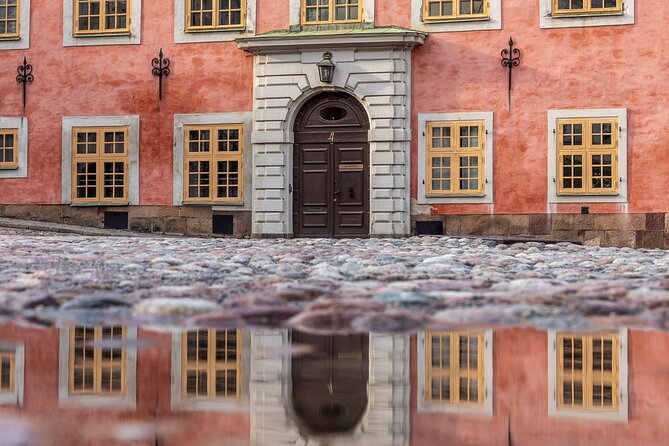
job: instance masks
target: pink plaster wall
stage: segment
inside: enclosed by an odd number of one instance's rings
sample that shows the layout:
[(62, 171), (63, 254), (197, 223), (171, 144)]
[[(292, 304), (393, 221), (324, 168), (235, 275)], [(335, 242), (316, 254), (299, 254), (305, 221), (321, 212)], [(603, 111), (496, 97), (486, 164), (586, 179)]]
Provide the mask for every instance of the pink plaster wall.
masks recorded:
[[(216, 444), (247, 444), (250, 436), (250, 415), (248, 411), (230, 412), (180, 411), (172, 412), (171, 407), (171, 335), (139, 329), (137, 338), (147, 342), (150, 348), (138, 349), (136, 385), (137, 409), (89, 408), (60, 408), (58, 399), (59, 347), (59, 329), (40, 330), (28, 329), (11, 325), (0, 326), (0, 343), (23, 343), (25, 347), (25, 367), (24, 404), (22, 408), (0, 406), (0, 426), (7, 427), (6, 421), (19, 419), (26, 423), (38, 446), (149, 446), (154, 445), (154, 439), (132, 442), (114, 441), (113, 433), (124, 427), (139, 426), (153, 427), (156, 419), (163, 430), (159, 440), (161, 445), (170, 446), (186, 445), (205, 446)], [(4, 444), (2, 439), (5, 432), (0, 437), (0, 444)]]
[[(669, 137), (669, 110), (665, 105), (669, 97), (669, 91), (660, 72), (665, 64), (664, 49), (658, 43), (666, 33), (666, 26), (660, 18), (669, 12), (669, 3), (658, 0), (636, 1), (636, 25), (563, 29), (539, 29), (539, 1), (506, 0), (502, 2), (503, 29), (496, 31), (441, 33), (430, 34), (424, 46), (414, 50), (413, 69), (413, 125), (415, 138), (418, 113), (467, 111), (495, 111), (494, 170), (495, 213), (545, 213), (547, 204), (547, 110), (553, 109), (600, 108), (629, 108), (629, 212), (669, 211), (669, 201), (662, 194), (669, 185), (669, 178), (663, 174), (669, 164), (669, 154), (662, 143)], [(522, 51), (522, 65), (515, 70), (511, 108), (507, 100), (507, 72), (500, 66), (500, 51), (507, 46), (510, 35)], [(487, 213), (486, 206), (435, 206), (435, 213)], [(412, 194), (417, 195), (417, 145), (413, 143)], [(617, 212), (618, 205), (591, 205), (591, 212)], [(559, 210), (567, 212), (578, 211), (579, 205), (560, 205)]]
[[(663, 192), (669, 187), (669, 176), (665, 175), (669, 154), (663, 145), (669, 135), (669, 110), (665, 106), (669, 98), (663, 75), (667, 59), (662, 41), (667, 31), (663, 18), (669, 13), (669, 3), (659, 0), (636, 1), (636, 25), (545, 30), (539, 28), (539, 1), (507, 0), (502, 1), (503, 30), (438, 33), (430, 34), (424, 46), (414, 49), (413, 68), (412, 126), (417, 136), (417, 113), (469, 111), (495, 111), (494, 193), (496, 213), (546, 213), (547, 204), (547, 109), (625, 107), (629, 109), (629, 212), (669, 212), (669, 200)], [(172, 172), (173, 114), (178, 113), (237, 112), (252, 111), (253, 68), (252, 57), (236, 48), (236, 43), (173, 44), (173, 1), (143, 1), (142, 45), (130, 45), (66, 48), (62, 46), (62, 0), (32, 0), (30, 50), (0, 50), (0, 77), (4, 83), (0, 93), (0, 116), (20, 116), (20, 87), (14, 82), (15, 70), (25, 54), (35, 68), (36, 82), (28, 86), (29, 150), (29, 179), (0, 179), (0, 193), (5, 204), (58, 204), (61, 200), (61, 121), (63, 116), (140, 114), (140, 204), (172, 204)], [(289, 0), (257, 0), (257, 31), (261, 33), (289, 27)], [(410, 0), (376, 0), (376, 25), (410, 26)], [(500, 53), (511, 35), (523, 52), (522, 65), (515, 71), (512, 107), (506, 101), (506, 71), (499, 65)], [(172, 73), (166, 82), (165, 98), (159, 106), (157, 99), (157, 80), (150, 74), (150, 62), (161, 47), (172, 62)], [(434, 213), (488, 213), (488, 207), (480, 205), (434, 206)], [(417, 195), (417, 147), (412, 145), (412, 197)], [(591, 205), (591, 212), (620, 212), (619, 205)], [(578, 212), (579, 204), (558, 206), (561, 212)]]
[[(629, 331), (629, 421), (604, 421), (574, 418), (548, 418), (547, 333), (529, 329), (504, 329), (495, 331), (493, 344), (494, 366), (493, 389), (494, 412), (492, 416), (421, 413), (416, 412), (416, 343), (412, 341), (412, 395), (411, 446), (432, 446), (438, 444), (501, 446), (514, 445), (573, 446), (664, 445), (669, 434), (669, 426), (665, 421), (668, 408), (666, 400), (661, 397), (669, 392), (669, 334), (655, 332)], [(511, 429), (511, 443), (509, 443), (509, 425)]]

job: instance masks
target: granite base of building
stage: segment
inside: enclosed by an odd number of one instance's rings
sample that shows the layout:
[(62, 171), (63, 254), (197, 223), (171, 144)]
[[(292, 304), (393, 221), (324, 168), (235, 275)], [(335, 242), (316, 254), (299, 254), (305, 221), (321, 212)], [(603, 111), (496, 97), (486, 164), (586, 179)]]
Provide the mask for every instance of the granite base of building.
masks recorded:
[(56, 205), (0, 205), (0, 217), (16, 218), (101, 228), (109, 227), (111, 223), (124, 225), (128, 227), (115, 227), (111, 229), (127, 229), (137, 232), (197, 236), (227, 236), (239, 238), (251, 237), (251, 211), (225, 211), (213, 210), (211, 206), (82, 206)]
[(612, 247), (652, 248), (669, 249), (669, 213), (642, 213), (640, 214), (544, 214), (520, 215), (447, 215), (415, 216), (412, 220), (412, 233), (416, 234), (417, 222), (441, 222), (443, 228), (439, 225), (445, 235), (487, 236), (510, 236), (579, 241), (586, 245)]

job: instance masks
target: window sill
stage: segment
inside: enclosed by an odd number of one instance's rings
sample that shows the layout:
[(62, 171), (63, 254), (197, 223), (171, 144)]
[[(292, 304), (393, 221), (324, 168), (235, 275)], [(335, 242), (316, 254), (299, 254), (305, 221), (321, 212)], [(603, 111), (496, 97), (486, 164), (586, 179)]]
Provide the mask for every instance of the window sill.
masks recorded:
[(461, 18), (447, 19), (433, 19), (435, 20), (424, 19), (423, 22), (424, 25), (428, 26), (432, 24), (445, 24), (452, 23), (475, 22), (488, 22), (492, 19), (488, 16), (488, 17)]
[(222, 207), (226, 206), (243, 207), (244, 203), (243, 201), (235, 202), (190, 202), (184, 201), (181, 206), (203, 206)]
[(426, 199), (436, 200), (441, 199), (452, 199), (450, 198), (457, 199), (478, 198), (482, 198), (486, 197), (486, 194), (462, 194), (442, 195), (438, 195), (426, 194)]
[(73, 38), (91, 38), (98, 37), (96, 38), (105, 37), (129, 37), (132, 35), (131, 31), (125, 31), (123, 32), (112, 32), (106, 33), (108, 32), (90, 33), (74, 33), (70, 36)]
[(0, 36), (0, 41), (19, 41), (21, 40), (21, 36), (19, 35), (17, 36)]
[(0, 166), (0, 170), (5, 171), (9, 171), (18, 170), (19, 168), (19, 166), (17, 165), (15, 166)]
[(238, 27), (223, 28), (201, 29), (185, 29), (183, 33), (195, 35), (200, 34), (216, 33), (235, 32), (237, 33), (246, 31), (246, 27), (242, 26)]
[(112, 207), (129, 206), (129, 202), (125, 202), (107, 203), (103, 202), (81, 203), (74, 203), (74, 202), (69, 205), (72, 207)]
[(624, 12), (622, 11), (620, 12), (616, 12), (594, 13), (576, 13), (572, 14), (566, 13), (552, 13), (547, 16), (554, 19), (573, 18), (579, 18), (579, 19), (595, 17), (611, 17), (624, 16)]

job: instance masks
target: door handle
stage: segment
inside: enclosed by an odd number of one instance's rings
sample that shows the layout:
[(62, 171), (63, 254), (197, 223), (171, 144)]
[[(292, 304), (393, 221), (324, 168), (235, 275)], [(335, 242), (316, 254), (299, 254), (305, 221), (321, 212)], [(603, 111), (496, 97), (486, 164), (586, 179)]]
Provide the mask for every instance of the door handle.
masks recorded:
[(350, 186), (347, 187), (348, 193), (349, 198), (353, 198), (353, 188)]
[(334, 195), (338, 195), (341, 194), (341, 190), (336, 190), (334, 193)]

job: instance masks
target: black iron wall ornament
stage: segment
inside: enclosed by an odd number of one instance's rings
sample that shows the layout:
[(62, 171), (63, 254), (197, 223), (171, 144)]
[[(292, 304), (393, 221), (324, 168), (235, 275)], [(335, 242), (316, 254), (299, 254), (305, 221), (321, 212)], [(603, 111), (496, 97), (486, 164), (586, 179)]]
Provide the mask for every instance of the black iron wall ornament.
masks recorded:
[(511, 99), (512, 81), (512, 74), (513, 68), (520, 65), (520, 58), (521, 52), (518, 48), (514, 48), (514, 43), (511, 37), (509, 40), (509, 49), (504, 49), (501, 53), (502, 58), (501, 63), (503, 67), (508, 68), (509, 72), (508, 79), (508, 98), (510, 103)]
[(25, 111), (26, 103), (26, 87), (27, 83), (32, 83), (34, 80), (34, 76), (32, 73), (33, 68), (32, 65), (27, 63), (27, 58), (25, 57), (22, 65), (18, 66), (17, 70), (18, 74), (16, 78), (17, 82), (22, 85), (23, 108)]
[(152, 60), (152, 75), (159, 77), (159, 100), (162, 100), (163, 84), (163, 78), (169, 76), (170, 72), (170, 61), (168, 58), (164, 58), (162, 48), (161, 48), (159, 53), (159, 57)]

